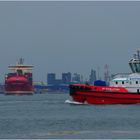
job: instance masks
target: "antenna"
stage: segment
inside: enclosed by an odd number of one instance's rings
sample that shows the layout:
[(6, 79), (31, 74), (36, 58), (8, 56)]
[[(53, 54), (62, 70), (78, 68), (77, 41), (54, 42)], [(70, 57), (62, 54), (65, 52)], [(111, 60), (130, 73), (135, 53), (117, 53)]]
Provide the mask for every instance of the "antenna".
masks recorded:
[(18, 64), (22, 65), (24, 63), (24, 59), (22, 58), (20, 58)]
[(137, 59), (137, 54), (135, 54), (133, 55), (134, 59)]
[(140, 59), (140, 50), (137, 50), (137, 55), (139, 61)]

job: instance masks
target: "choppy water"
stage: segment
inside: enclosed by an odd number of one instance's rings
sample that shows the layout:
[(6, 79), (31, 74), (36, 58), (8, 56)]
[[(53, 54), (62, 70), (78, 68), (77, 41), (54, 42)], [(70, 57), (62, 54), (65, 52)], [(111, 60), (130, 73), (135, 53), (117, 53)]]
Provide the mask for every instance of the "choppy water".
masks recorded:
[(64, 102), (71, 97), (67, 94), (45, 94), (36, 94), (32, 96), (10, 96), (0, 95), (0, 138), (10, 138), (17, 139), (24, 138), (32, 139), (39, 138), (57, 138), (61, 139), (63, 138), (67, 139), (71, 138), (72, 139), (77, 138), (84, 139), (95, 138), (93, 139), (102, 138), (107, 138), (105, 139), (112, 138), (140, 138), (140, 105), (74, 105)]

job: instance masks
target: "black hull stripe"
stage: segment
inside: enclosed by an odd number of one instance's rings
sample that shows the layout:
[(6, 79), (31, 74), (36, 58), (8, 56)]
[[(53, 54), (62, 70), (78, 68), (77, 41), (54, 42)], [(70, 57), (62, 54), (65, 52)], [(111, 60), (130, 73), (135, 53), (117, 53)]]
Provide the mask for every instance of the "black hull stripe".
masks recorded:
[(88, 90), (90, 91), (76, 91), (79, 92), (85, 93), (84, 92), (94, 93), (92, 94), (96, 93), (109, 94), (126, 94), (130, 95), (133, 94), (131, 95), (137, 94), (135, 95), (140, 95), (140, 93), (134, 92), (119, 92), (105, 91), (100, 91), (94, 90), (96, 91), (92, 91)]
[(139, 98), (132, 98), (118, 97), (114, 97), (106, 96), (102, 96), (90, 95), (80, 94), (77, 93), (72, 95), (73, 96), (85, 96), (83, 97), (88, 96), (95, 98), (108, 98), (117, 99), (121, 99), (124, 100), (122, 99), (126, 100), (124, 99), (131, 100), (140, 100), (140, 96)]

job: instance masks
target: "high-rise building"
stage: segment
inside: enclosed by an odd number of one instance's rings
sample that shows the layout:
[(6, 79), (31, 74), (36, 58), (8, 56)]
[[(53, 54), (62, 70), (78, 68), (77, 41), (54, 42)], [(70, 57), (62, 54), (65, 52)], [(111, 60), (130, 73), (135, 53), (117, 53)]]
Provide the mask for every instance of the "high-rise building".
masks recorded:
[(91, 68), (91, 72), (89, 78), (89, 83), (91, 84), (95, 84), (93, 83), (97, 80), (96, 75), (96, 71), (92, 69)]
[(74, 73), (72, 80), (73, 82), (80, 83), (81, 81), (80, 74)]
[(56, 78), (55, 73), (48, 73), (47, 76), (47, 83), (50, 84), (54, 84), (56, 79), (55, 80), (55, 76)]
[(67, 84), (69, 84), (71, 81), (71, 73), (69, 72), (67, 73), (62, 73), (62, 83)]
[(110, 81), (109, 70), (109, 66), (106, 64), (104, 67), (105, 72), (104, 73), (104, 79), (107, 83), (108, 82)]

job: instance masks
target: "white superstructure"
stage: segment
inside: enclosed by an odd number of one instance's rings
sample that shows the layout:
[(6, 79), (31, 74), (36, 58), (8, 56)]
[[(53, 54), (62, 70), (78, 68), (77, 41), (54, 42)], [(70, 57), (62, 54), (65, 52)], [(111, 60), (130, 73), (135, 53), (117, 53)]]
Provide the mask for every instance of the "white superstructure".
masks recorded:
[(129, 65), (132, 71), (132, 73), (124, 76), (116, 75), (116, 77), (112, 80), (110, 82), (110, 86), (119, 87), (124, 87), (130, 92), (134, 92), (139, 93), (140, 91), (140, 52), (138, 49), (137, 54), (134, 55), (134, 58), (129, 61)]

